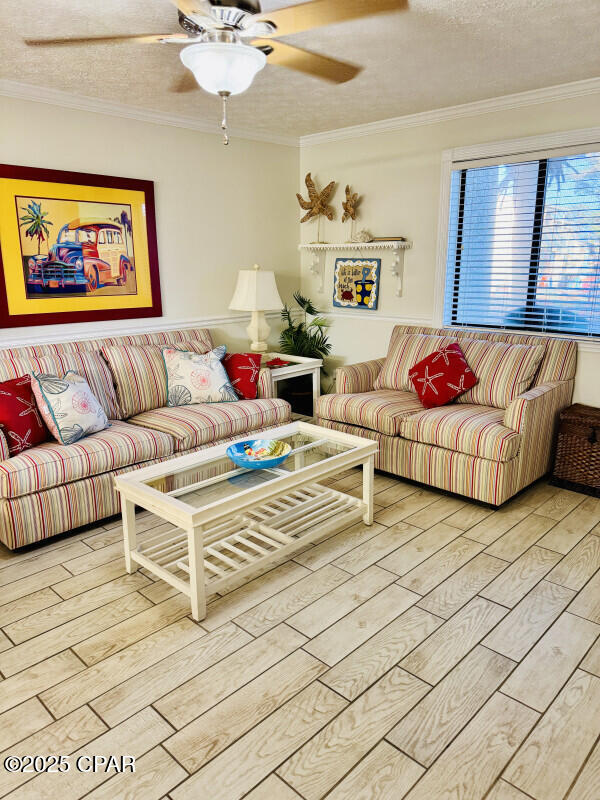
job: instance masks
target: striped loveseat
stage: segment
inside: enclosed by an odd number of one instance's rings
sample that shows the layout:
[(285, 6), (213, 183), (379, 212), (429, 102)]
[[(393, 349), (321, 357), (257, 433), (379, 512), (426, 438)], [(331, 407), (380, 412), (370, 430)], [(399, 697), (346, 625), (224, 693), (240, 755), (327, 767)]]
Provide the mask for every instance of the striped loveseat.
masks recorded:
[[(555, 427), (560, 410), (569, 405), (572, 397), (577, 353), (575, 341), (565, 339), (516, 334), (493, 333), (473, 330), (396, 326), (391, 337), (387, 357), (340, 368), (336, 372), (336, 393), (320, 397), (317, 414), (319, 425), (379, 441), (376, 467), (387, 472), (497, 506), (546, 473), (551, 468)], [(529, 388), (506, 402), (502, 400), (511, 381), (510, 358), (496, 355), (488, 360), (488, 375), (478, 375), (481, 385), (492, 386), (488, 397), (473, 399), (476, 387), (448, 405), (425, 410), (408, 380), (408, 370), (420, 359), (437, 348), (458, 340), (469, 362), (468, 349), (482, 348), (478, 340), (491, 343), (487, 350), (503, 351), (491, 344), (528, 345), (522, 352), (543, 353), (528, 381)]]
[[(0, 429), (0, 540), (11, 550), (119, 513), (119, 499), (114, 487), (115, 475), (240, 436), (250, 431), (259, 431), (288, 422), (290, 418), (290, 405), (275, 397), (269, 369), (260, 370), (257, 400), (166, 408), (166, 382), (160, 380), (158, 370), (163, 370), (161, 347), (176, 346), (205, 353), (214, 346), (208, 329), (184, 329), (121, 337), (0, 350), (0, 382), (29, 373), (63, 374), (71, 369), (84, 376), (112, 422), (109, 428), (69, 446), (50, 441), (9, 458), (7, 441)], [(111, 353), (112, 359), (108, 361), (103, 353)]]

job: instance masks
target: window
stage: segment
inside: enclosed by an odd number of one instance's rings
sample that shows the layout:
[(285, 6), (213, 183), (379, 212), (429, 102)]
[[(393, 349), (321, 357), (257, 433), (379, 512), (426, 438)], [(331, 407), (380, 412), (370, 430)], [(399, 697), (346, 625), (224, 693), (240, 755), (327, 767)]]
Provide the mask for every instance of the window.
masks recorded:
[(71, 230), (65, 225), (61, 230), (57, 239), (58, 243), (77, 243), (77, 230)]
[(452, 172), (444, 312), (445, 325), (495, 327), (592, 336), (600, 336), (600, 151), (510, 163), (463, 167)]
[(95, 243), (96, 239), (96, 232), (92, 229), (83, 228), (78, 230), (78, 238), (80, 243)]

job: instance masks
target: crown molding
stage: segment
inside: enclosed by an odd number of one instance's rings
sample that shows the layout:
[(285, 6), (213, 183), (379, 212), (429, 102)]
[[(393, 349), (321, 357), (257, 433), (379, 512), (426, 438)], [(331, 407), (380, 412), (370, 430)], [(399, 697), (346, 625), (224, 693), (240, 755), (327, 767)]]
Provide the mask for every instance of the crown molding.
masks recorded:
[[(375, 134), (392, 132), (404, 129), (560, 100), (570, 99), (600, 92), (600, 77), (597, 77), (468, 103), (311, 134), (299, 137), (268, 134), (233, 128), (232, 133), (236, 138), (301, 148), (313, 145), (353, 139)], [(70, 93), (0, 78), (0, 95), (26, 100), (156, 124), (195, 130), (213, 135), (222, 135), (217, 124), (195, 117), (172, 114)]]
[[(70, 93), (54, 89), (40, 87), (6, 79), (0, 79), (0, 96), (9, 97), (90, 112), (125, 118), (150, 123), (194, 130), (214, 135), (223, 136), (218, 123), (213, 123), (201, 118), (173, 114)], [(265, 134), (232, 127), (229, 133), (236, 138), (294, 147), (299, 147), (299, 138)]]
[[(579, 97), (600, 92), (600, 77), (598, 77), (448, 107), (342, 128), (297, 137), (268, 134), (233, 128), (232, 133), (236, 138), (301, 148), (313, 145), (353, 139), (375, 134), (398, 131), (404, 129), (489, 113)], [(152, 110), (32, 85), (6, 79), (0, 79), (0, 95), (26, 100), (156, 124), (195, 130), (213, 135), (222, 135), (217, 124), (202, 119)]]
[(300, 137), (300, 147), (354, 139), (375, 134), (393, 132), (409, 128), (443, 122), (473, 116), (584, 96), (600, 92), (600, 77), (557, 85), (433, 110), (312, 134)]

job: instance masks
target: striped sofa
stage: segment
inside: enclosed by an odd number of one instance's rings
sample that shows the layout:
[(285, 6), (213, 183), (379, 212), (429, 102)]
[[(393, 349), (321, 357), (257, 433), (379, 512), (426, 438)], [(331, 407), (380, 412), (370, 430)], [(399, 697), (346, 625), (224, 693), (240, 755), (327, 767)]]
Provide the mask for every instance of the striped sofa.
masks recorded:
[[(167, 408), (154, 371), (161, 346), (180, 346), (204, 353), (214, 346), (208, 329), (185, 329), (130, 336), (0, 350), (0, 381), (34, 372), (60, 374), (73, 369), (85, 377), (112, 422), (108, 429), (67, 446), (50, 441), (10, 458), (6, 441), (0, 429), (0, 540), (11, 550), (119, 513), (119, 498), (113, 487), (115, 475), (238, 437), (249, 431), (260, 431), (289, 422), (290, 404), (275, 397), (269, 369), (260, 370), (257, 400)], [(110, 362), (101, 353), (124, 351), (129, 358)]]
[[(497, 506), (546, 473), (551, 468), (555, 427), (560, 410), (569, 405), (572, 397), (577, 353), (575, 341), (551, 337), (397, 325), (393, 330), (387, 357), (340, 368), (336, 372), (336, 393), (320, 397), (317, 411), (318, 423), (323, 426), (376, 440), (380, 444), (375, 467), (387, 472)], [(382, 388), (382, 376), (393, 367), (407, 371), (418, 359), (410, 351), (405, 353), (406, 364), (394, 363), (407, 336), (413, 334), (422, 337), (447, 337), (444, 341), (457, 341), (465, 346), (473, 340), (542, 346), (543, 354), (529, 388), (506, 404), (495, 400), (488, 405), (472, 401), (468, 393), (449, 405), (425, 410), (415, 392)], [(501, 379), (502, 366), (496, 370)]]

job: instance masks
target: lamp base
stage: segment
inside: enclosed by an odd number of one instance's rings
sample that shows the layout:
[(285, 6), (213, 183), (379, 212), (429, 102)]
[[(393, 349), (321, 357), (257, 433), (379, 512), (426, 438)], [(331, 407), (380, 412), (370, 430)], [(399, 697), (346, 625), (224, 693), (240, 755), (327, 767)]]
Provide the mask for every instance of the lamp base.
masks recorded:
[(254, 352), (258, 352), (262, 353), (267, 352), (268, 348), (267, 339), (270, 332), (270, 327), (266, 321), (265, 316), (263, 311), (253, 311), (250, 323), (246, 329), (248, 336), (251, 341), (250, 349)]

